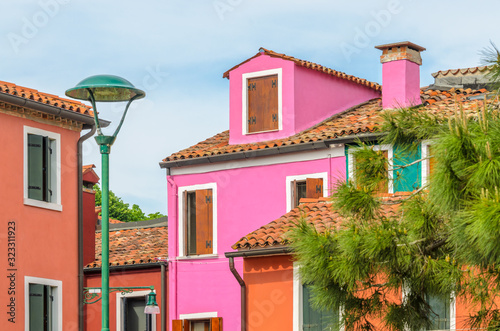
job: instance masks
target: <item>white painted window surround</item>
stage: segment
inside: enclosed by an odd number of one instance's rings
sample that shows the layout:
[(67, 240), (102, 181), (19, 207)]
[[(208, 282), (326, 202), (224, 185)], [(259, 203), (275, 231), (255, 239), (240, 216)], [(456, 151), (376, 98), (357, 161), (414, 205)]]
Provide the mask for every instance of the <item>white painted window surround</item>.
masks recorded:
[(292, 208), (292, 183), (294, 180), (299, 181), (303, 181), (309, 178), (319, 178), (323, 179), (323, 196), (328, 198), (329, 194), (329, 190), (328, 173), (326, 172), (322, 172), (320, 173), (316, 173), (300, 175), (288, 176), (286, 178), (286, 211), (289, 212)]
[(52, 287), (52, 296), (54, 297), (52, 314), (52, 319), (54, 322), (52, 331), (63, 331), (63, 310), (62, 281), (42, 278), (36, 277), (24, 276), (24, 290), (25, 322), (25, 331), (30, 331), (30, 323), (29, 319), (30, 313), (30, 302), (29, 298), (30, 290), (30, 284), (46, 285)]
[[(123, 294), (120, 292), (116, 294), (116, 320), (117, 330), (123, 331), (125, 327), (124, 323), (125, 319), (122, 315), (124, 310), (124, 303), (125, 305), (124, 299), (134, 297), (144, 297), (146, 301), (146, 296), (152, 291), (146, 290), (144, 291), (135, 291), (131, 293), (125, 293)], [(156, 319), (154, 314), (152, 320), (152, 331), (157, 330), (156, 323)], [(153, 291), (156, 292), (156, 290)]]
[(278, 75), (278, 120), (279, 130), (283, 129), (282, 99), (282, 68), (275, 68), (277, 69), (272, 69), (242, 74), (242, 134), (244, 135), (261, 133), (262, 132), (249, 133), (248, 130), (247, 119), (248, 121), (248, 100), (247, 83), (249, 78), (263, 77), (273, 75)]
[[(208, 183), (202, 184), (188, 186), (178, 187), (178, 242), (179, 244), (178, 249), (179, 249), (178, 253), (180, 258), (192, 259), (201, 258), (212, 257), (217, 254), (217, 187), (217, 183)], [(213, 217), (212, 221), (213, 229), (213, 254), (204, 255), (186, 256), (185, 246), (184, 223), (184, 209), (183, 192), (190, 192), (198, 190), (204, 190), (207, 189), (212, 189), (213, 205)]]
[(432, 140), (423, 140), (421, 144), (421, 150), (422, 164), (421, 169), (422, 187), (424, 187), (428, 185), (429, 181), (429, 169), (430, 161), (428, 158), (430, 155), (430, 147), (432, 144)]
[[(24, 204), (26, 205), (59, 211), (62, 211), (61, 198), (61, 139), (60, 134), (28, 126), (24, 126), (23, 143), (24, 152), (23, 157), (23, 192)], [(28, 134), (31, 134), (50, 137), (48, 138), (55, 143), (55, 159), (52, 165), (52, 176), (51, 174), (52, 182), (53, 194), (51, 202), (42, 201), (28, 198)]]
[[(391, 145), (375, 145), (371, 148), (376, 151), (388, 151), (388, 177), (389, 181), (388, 186), (388, 193), (394, 193), (394, 186), (393, 171), (390, 170), (393, 168), (393, 149)], [(354, 152), (361, 148), (356, 147), (352, 148), (351, 146), (348, 151), (348, 160), (349, 176), (349, 180), (355, 179), (355, 163)]]
[(218, 312), (204, 312), (200, 313), (195, 313), (181, 314), (179, 315), (179, 319), (184, 320), (193, 320), (206, 319), (218, 317)]

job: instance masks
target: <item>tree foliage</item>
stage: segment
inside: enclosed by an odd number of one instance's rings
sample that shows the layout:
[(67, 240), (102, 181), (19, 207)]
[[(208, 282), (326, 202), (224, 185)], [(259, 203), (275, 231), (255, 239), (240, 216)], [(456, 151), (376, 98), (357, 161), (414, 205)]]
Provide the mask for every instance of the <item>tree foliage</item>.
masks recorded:
[[(109, 217), (123, 222), (133, 222), (154, 219), (166, 216), (159, 212), (153, 213), (146, 215), (137, 204), (133, 204), (130, 208), (129, 204), (124, 202), (121, 197), (117, 197), (111, 190), (109, 193)], [(102, 194), (100, 187), (95, 184), (94, 189), (96, 193), (95, 196), (96, 206), (101, 206), (101, 202)]]
[(436, 166), (427, 186), (401, 196), (387, 197), (377, 193), (380, 182), (388, 180), (384, 156), (369, 144), (360, 142), (354, 156), (356, 163), (356, 178), (337, 183), (332, 199), (334, 208), (343, 218), (339, 224), (325, 232), (318, 232), (304, 218), (292, 233), (292, 239), (303, 282), (310, 284), (315, 305), (319, 308), (343, 312), (341, 324), (348, 330), (373, 330), (382, 326), (373, 324), (381, 321), (385, 330), (420, 330), (430, 327), (434, 313), (428, 303), (427, 296), (448, 297), (452, 295), (468, 300), (468, 306), (472, 309), (469, 323), (472, 328), (500, 329), (500, 307), (494, 302), (500, 290), (500, 120), (498, 105), (492, 104), (467, 113), (460, 109), (451, 119), (424, 112), (421, 108), (402, 109), (385, 113), (382, 129), (387, 134), (380, 143), (396, 145), (404, 155), (417, 155), (422, 141), (431, 139)]

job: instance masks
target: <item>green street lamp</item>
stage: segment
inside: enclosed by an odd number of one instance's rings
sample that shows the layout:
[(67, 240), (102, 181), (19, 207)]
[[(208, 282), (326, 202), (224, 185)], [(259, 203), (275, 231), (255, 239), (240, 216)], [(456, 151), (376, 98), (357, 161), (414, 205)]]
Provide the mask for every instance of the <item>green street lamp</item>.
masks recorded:
[[(135, 100), (145, 97), (145, 92), (136, 88), (128, 81), (120, 77), (111, 75), (95, 75), (87, 78), (78, 83), (74, 88), (69, 89), (64, 93), (69, 97), (81, 100), (90, 101), (92, 105), (97, 134), (95, 138), (99, 146), (102, 159), (102, 229), (101, 233), (102, 237), (102, 265), (101, 269), (102, 279), (102, 331), (109, 331), (109, 159), (110, 149), (115, 140), (117, 135), (120, 130), (130, 105)], [(99, 121), (96, 102), (124, 102), (128, 101), (120, 122), (113, 135), (109, 136), (103, 135)]]

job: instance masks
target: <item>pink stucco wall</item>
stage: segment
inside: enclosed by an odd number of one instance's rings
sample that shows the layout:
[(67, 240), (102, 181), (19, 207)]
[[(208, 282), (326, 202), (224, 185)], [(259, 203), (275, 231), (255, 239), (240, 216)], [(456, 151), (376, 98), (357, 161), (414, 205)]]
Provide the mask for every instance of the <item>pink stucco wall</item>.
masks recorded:
[[(238, 144), (277, 139), (288, 137), (308, 128), (333, 115), (348, 108), (373, 98), (379, 97), (380, 93), (361, 85), (296, 65), (291, 61), (265, 55), (261, 55), (230, 71), (230, 139), (229, 144)], [(242, 74), (274, 69), (282, 68), (282, 130), (262, 133), (243, 134), (242, 121), (243, 112), (242, 97)]]
[(382, 90), (383, 92), (382, 103), (384, 109), (413, 106), (421, 104), (420, 95), (420, 76), (419, 65), (408, 60), (398, 60), (389, 62), (383, 63), (383, 75), (382, 73), (383, 86)]
[[(243, 236), (279, 217), (286, 212), (286, 177), (290, 176), (326, 172), (334, 177), (345, 177), (345, 157), (330, 158), (316, 160), (273, 165), (224, 170), (199, 174), (168, 176), (169, 202), (168, 206), (169, 222), (169, 295), (169, 316), (176, 320), (180, 314), (210, 312), (217, 312), (219, 317), (223, 317), (224, 330), (238, 330), (240, 325), (240, 286), (230, 271), (228, 261), (224, 256), (225, 252), (232, 251), (231, 246)], [(184, 260), (177, 260), (178, 252), (178, 205), (177, 188), (180, 187), (208, 183), (217, 183), (217, 226), (218, 256), (213, 258)], [(241, 259), (235, 259), (236, 268), (243, 276), (243, 267)], [(329, 177), (327, 186), (332, 182)]]
[(295, 66), (294, 82), (295, 86), (295, 122), (295, 132), (299, 132), (309, 128), (317, 124), (321, 121), (347, 109), (368, 100), (379, 97), (380, 93), (364, 86), (316, 71), (311, 70), (303, 67)]

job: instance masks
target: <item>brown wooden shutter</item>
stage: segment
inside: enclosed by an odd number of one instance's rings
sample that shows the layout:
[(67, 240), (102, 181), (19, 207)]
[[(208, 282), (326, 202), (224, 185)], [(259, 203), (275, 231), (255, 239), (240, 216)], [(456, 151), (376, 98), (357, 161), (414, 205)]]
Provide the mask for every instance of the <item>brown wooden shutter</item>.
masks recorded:
[(247, 120), (249, 133), (253, 132), (257, 132), (275, 130), (279, 129), (278, 106), (278, 75), (272, 75), (270, 76), (251, 78), (247, 80), (248, 106), (248, 116)]
[(309, 198), (317, 199), (318, 198), (323, 197), (323, 179), (321, 178), (307, 178), (306, 181), (306, 197)]
[(295, 180), (294, 179), (291, 183), (291, 201), (292, 201), (291, 205), (292, 209), (296, 207), (297, 207), (297, 181)]
[(196, 253), (197, 255), (206, 254), (213, 254), (213, 197), (211, 188), (206, 190), (196, 190), (196, 247), (197, 245)]
[(183, 320), (172, 320), (172, 331), (183, 331)]
[(214, 317), (216, 318), (211, 318), (211, 330), (209, 331), (223, 331), (222, 324), (222, 317)]

